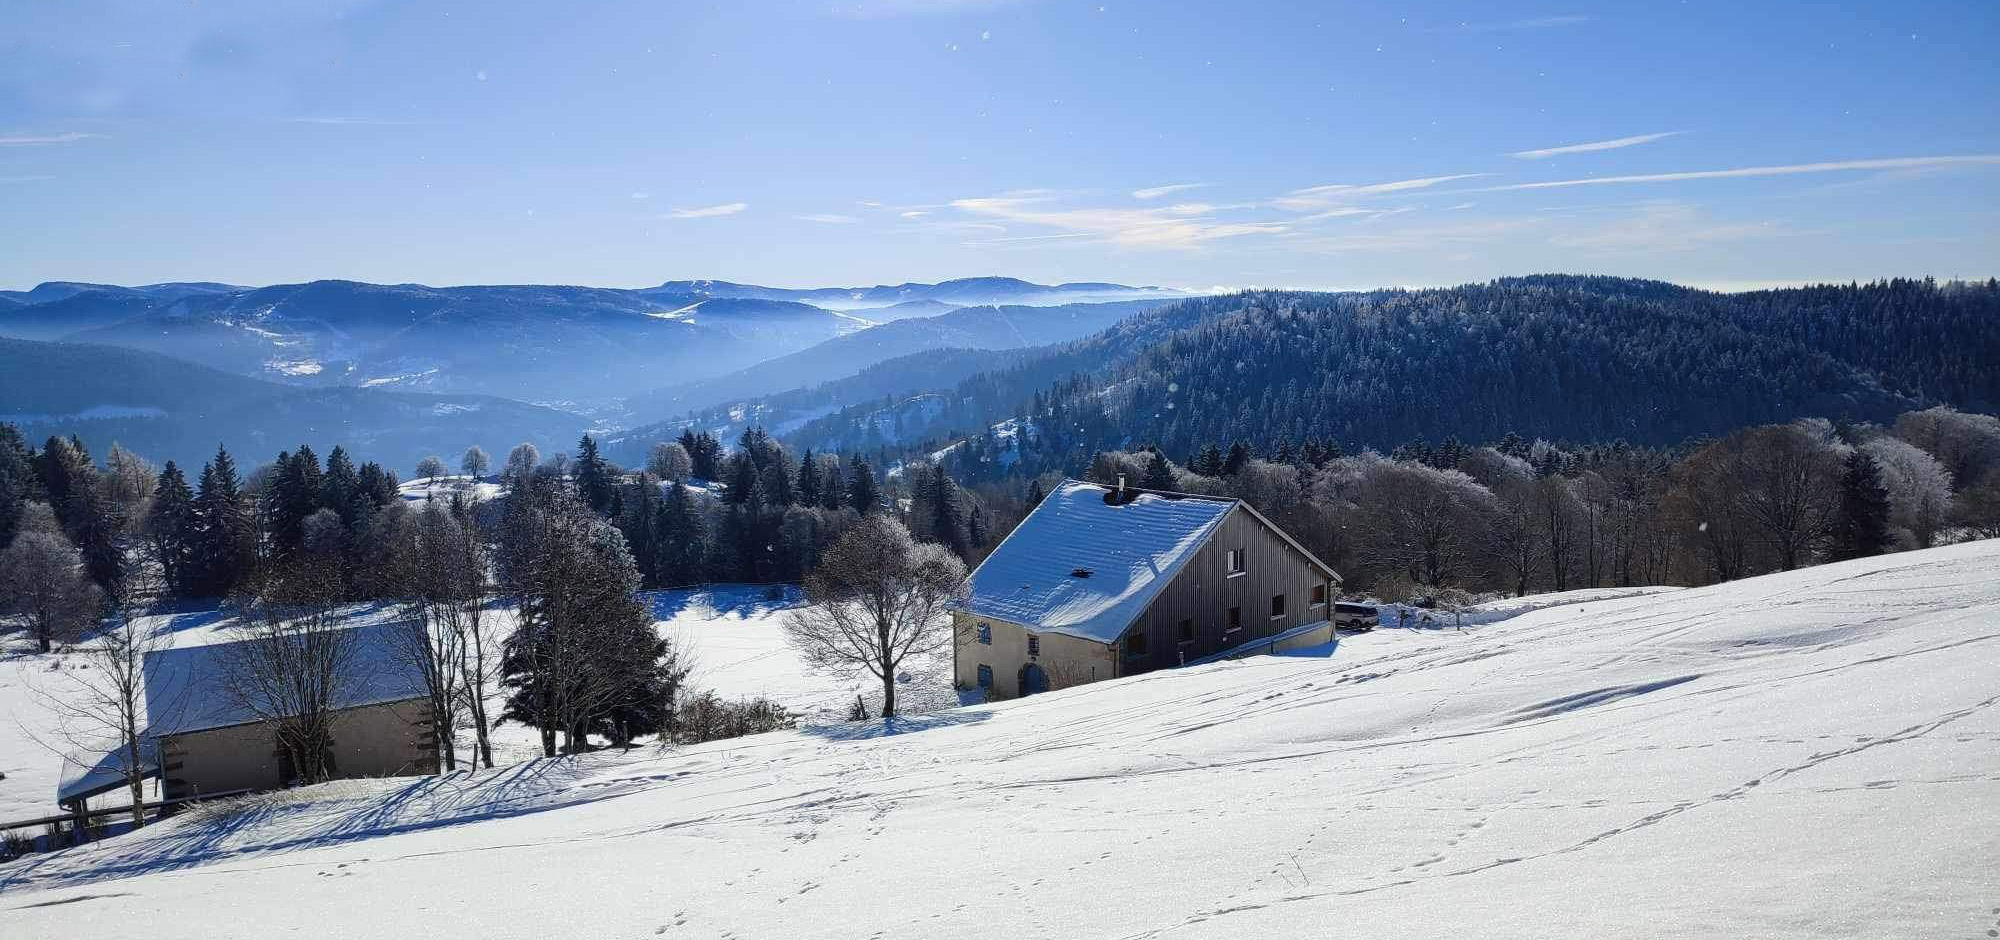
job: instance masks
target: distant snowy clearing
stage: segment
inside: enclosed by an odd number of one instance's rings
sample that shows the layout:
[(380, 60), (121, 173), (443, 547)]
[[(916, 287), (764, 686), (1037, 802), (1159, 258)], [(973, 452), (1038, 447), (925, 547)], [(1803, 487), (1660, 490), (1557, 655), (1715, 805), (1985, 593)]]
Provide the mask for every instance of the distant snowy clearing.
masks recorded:
[[(1378, 629), (1304, 656), (1261, 657), (1111, 681), (1008, 703), (663, 750), (548, 760), (448, 778), (354, 781), (286, 793), (95, 845), (0, 866), (0, 935), (29, 937), (500, 937), (931, 937), (998, 932), (1025, 937), (1983, 937), (2000, 916), (2000, 541), (1985, 541), (1674, 592), (1566, 603), (1467, 629)], [(761, 670), (751, 651), (713, 658), (718, 675)]]
[[(873, 676), (849, 680), (808, 669), (782, 633), (785, 613), (804, 601), (797, 587), (771, 587), (751, 585), (719, 585), (705, 589), (650, 592), (647, 596), (663, 631), (668, 631), (696, 661), (688, 682), (693, 690), (712, 690), (726, 699), (770, 698), (811, 724), (845, 721), (858, 695), (866, 702), (872, 715), (880, 711), (881, 685)], [(942, 656), (908, 664), (898, 688), (898, 710), (908, 715), (960, 705), (952, 686), (949, 649)]]

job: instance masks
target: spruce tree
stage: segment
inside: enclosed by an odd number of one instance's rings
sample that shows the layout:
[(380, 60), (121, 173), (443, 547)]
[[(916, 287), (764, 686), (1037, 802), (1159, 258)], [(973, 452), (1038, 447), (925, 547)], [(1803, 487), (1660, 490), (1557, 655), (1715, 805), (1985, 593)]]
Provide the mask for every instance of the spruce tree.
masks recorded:
[(1025, 499), (1026, 505), (1031, 511), (1045, 499), (1045, 493), (1039, 478), (1031, 480)]
[(850, 456), (848, 476), (848, 504), (858, 512), (866, 514), (880, 507), (880, 497), (873, 471), (867, 461), (858, 455)]
[(182, 472), (174, 462), (168, 461), (158, 476), (144, 529), (153, 547), (167, 590), (178, 596), (187, 596), (192, 588), (197, 545), (197, 533), (193, 494)]
[(343, 523), (351, 532), (360, 511), (358, 499), (361, 488), (357, 470), (351, 459), (341, 446), (336, 445), (328, 456), (321, 484), (320, 505), (332, 509), (339, 514)]
[(848, 489), (841, 471), (841, 463), (837, 455), (828, 455), (829, 459), (823, 460), (824, 474), (820, 484), (820, 505), (822, 509), (837, 510), (847, 505)]
[(1140, 488), (1158, 490), (1173, 490), (1176, 484), (1171, 468), (1166, 459), (1158, 450), (1154, 450), (1151, 454), (1144, 474), (1139, 484)]
[(1240, 441), (1231, 444), (1221, 469), (1222, 476), (1233, 476), (1241, 470), (1248, 462), (1252, 455), (1249, 447)]
[(577, 493), (586, 506), (601, 515), (611, 511), (615, 495), (610, 468), (601, 456), (597, 444), (592, 436), (586, 433), (580, 439), (574, 466), (574, 476)]
[(1893, 542), (1889, 529), (1889, 497), (1876, 461), (1864, 450), (1855, 447), (1846, 459), (1840, 486), (1840, 509), (1834, 521), (1829, 559), (1838, 561), (1883, 554)]
[(242, 490), (233, 457), (220, 446), (215, 457), (204, 466), (194, 501), (196, 535), (193, 583), (195, 593), (202, 596), (224, 596), (248, 574), (254, 561), (255, 537), (254, 520)]
[(802, 456), (797, 475), (798, 481), (797, 490), (798, 504), (805, 506), (818, 506), (820, 502), (820, 490), (821, 480), (812, 449), (808, 446)]

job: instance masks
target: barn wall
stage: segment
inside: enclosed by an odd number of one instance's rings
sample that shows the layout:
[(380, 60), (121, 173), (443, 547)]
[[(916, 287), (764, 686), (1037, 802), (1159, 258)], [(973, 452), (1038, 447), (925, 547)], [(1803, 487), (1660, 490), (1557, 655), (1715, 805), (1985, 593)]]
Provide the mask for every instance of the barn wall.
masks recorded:
[[(1225, 518), (1216, 532), (1157, 597), (1127, 635), (1127, 650), (1131, 633), (1144, 632), (1146, 649), (1144, 656), (1120, 655), (1119, 675), (1172, 667), (1245, 643), (1275, 635), (1298, 626), (1328, 619), (1328, 604), (1311, 605), (1312, 587), (1326, 584), (1331, 599), (1337, 591), (1317, 565), (1239, 506)], [(1239, 548), (1245, 551), (1245, 572), (1237, 577), (1227, 575), (1227, 552)], [(1272, 595), (1286, 595), (1286, 613), (1277, 619), (1268, 615)], [(1228, 609), (1241, 607), (1241, 629), (1225, 633)], [(1194, 621), (1194, 640), (1184, 643), (1178, 639), (1178, 626), (1183, 619)]]
[[(167, 799), (246, 789), (264, 790), (282, 787), (281, 764), (275, 730), (268, 722), (256, 722), (166, 737), (162, 742), (164, 789)], [(427, 722), (428, 703), (414, 699), (342, 710), (332, 718), (333, 756), (338, 778), (434, 774), (438, 765), (434, 739)]]

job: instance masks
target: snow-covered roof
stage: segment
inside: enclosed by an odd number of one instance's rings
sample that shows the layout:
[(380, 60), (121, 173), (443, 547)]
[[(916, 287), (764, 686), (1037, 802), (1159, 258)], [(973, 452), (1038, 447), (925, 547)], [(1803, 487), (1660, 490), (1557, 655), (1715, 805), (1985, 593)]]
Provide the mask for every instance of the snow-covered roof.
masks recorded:
[(1108, 487), (1067, 480), (1047, 496), (972, 574), (968, 613), (1107, 643), (1116, 640), (1238, 505), (1234, 499), (1142, 493), (1119, 505), (1107, 503)]
[[(229, 676), (235, 658), (249, 641), (237, 640), (171, 648), (147, 655), (144, 664), (149, 736), (187, 733), (256, 721), (261, 710), (232, 692)], [(406, 656), (403, 636), (415, 627), (407, 621), (395, 621), (342, 627), (349, 635), (348, 669), (352, 677), (339, 691), (332, 707), (342, 709), (419, 698), (427, 694), (421, 669)]]
[[(96, 795), (127, 785), (125, 771), (127, 754), (117, 740), (106, 740), (103, 746), (75, 751), (65, 755), (63, 770), (57, 787), (56, 798), (59, 803)], [(138, 763), (144, 776), (151, 776), (158, 771), (156, 738), (141, 734)]]

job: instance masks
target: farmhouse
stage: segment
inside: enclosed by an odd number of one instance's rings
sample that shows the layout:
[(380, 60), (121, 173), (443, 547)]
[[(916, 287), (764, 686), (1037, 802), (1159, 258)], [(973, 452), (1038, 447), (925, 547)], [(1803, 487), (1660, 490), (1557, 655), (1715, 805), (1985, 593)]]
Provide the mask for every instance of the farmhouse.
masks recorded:
[(979, 687), (1004, 698), (1179, 665), (1233, 652), (1289, 649), (1324, 642), (1332, 636), (1328, 613), (1339, 575), (1245, 502), (1236, 499), (1106, 486), (1071, 480), (1057, 486), (973, 573), (968, 601), (954, 613), (956, 681), (964, 688)]
[[(292, 784), (297, 776), (279, 742), (274, 708), (233, 675), (252, 641), (192, 643), (151, 653), (143, 661), (146, 714), (141, 760), (147, 775), (161, 779), (161, 798), (169, 801), (238, 792), (276, 789)], [(400, 653), (412, 627), (409, 623), (376, 623), (345, 627), (338, 679), (332, 682), (331, 764), (337, 777), (387, 776), (435, 773), (438, 745), (430, 724), (426, 688), (420, 667)], [(57, 792), (58, 802), (76, 811), (91, 797), (125, 786), (122, 755), (115, 751), (93, 761), (72, 759)]]

